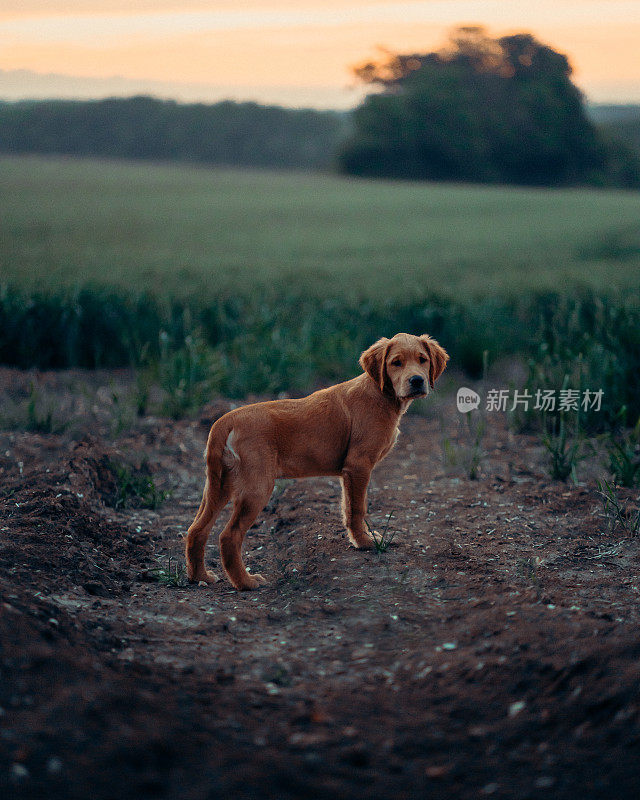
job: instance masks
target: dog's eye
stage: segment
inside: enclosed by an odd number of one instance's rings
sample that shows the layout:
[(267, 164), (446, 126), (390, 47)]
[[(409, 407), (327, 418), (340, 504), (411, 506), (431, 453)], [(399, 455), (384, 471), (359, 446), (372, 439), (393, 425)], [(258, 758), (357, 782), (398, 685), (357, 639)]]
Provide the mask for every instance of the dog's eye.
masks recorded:
[(419, 359), (419, 363), (423, 364), (427, 362), (427, 361), (426, 357), (422, 356), (420, 356)]
[(402, 362), (400, 359), (396, 358), (391, 363), (391, 365), (396, 367), (400, 367), (402, 366)]

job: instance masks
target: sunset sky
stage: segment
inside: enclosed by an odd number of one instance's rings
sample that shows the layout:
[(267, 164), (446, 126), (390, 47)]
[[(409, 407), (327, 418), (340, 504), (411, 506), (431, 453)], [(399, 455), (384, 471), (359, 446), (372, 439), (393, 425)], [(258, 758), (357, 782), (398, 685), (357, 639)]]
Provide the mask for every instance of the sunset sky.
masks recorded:
[(0, 97), (124, 94), (145, 91), (180, 99), (213, 101), (225, 97), (307, 106), (348, 107), (359, 99), (349, 67), (375, 55), (378, 45), (400, 52), (426, 51), (443, 45), (448, 30), (456, 24), (484, 24), (493, 35), (527, 31), (569, 56), (577, 83), (593, 101), (640, 102), (640, 0), (338, 0), (86, 0), (3, 0), (0, 10)]

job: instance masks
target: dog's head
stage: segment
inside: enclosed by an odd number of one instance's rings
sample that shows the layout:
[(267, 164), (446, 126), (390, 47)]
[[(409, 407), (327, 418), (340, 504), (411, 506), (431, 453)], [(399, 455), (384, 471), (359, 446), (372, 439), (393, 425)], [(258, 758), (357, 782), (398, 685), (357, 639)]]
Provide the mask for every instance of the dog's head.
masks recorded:
[(376, 383), (384, 394), (402, 401), (412, 400), (427, 395), (437, 379), (444, 370), (449, 357), (445, 350), (433, 339), (427, 335), (416, 336), (400, 332), (390, 339), (382, 338), (361, 354), (359, 363), (363, 369)]

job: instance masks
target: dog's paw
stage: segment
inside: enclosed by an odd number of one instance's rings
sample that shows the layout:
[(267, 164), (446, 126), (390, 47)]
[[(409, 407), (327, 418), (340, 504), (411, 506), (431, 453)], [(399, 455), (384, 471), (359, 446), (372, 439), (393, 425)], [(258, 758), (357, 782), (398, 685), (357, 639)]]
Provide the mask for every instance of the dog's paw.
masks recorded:
[(242, 585), (243, 586), (237, 587), (243, 590), (250, 590), (258, 588), (259, 586), (267, 584), (267, 579), (260, 574), (253, 574), (247, 573), (247, 576)]
[(353, 547), (360, 550), (367, 550), (375, 548), (375, 541), (373, 536), (369, 533), (361, 534), (357, 537), (353, 536), (350, 532), (349, 536), (350, 542)]
[(220, 580), (218, 575), (208, 570), (204, 570), (197, 574), (191, 581), (192, 583), (196, 583), (199, 585), (210, 585), (216, 583)]

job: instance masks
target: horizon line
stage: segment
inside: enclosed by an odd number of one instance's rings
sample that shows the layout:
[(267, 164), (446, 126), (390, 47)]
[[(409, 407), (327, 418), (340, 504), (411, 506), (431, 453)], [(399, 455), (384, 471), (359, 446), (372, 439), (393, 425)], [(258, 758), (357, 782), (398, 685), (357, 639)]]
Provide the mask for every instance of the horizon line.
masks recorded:
[[(367, 94), (372, 93), (371, 87), (326, 85), (275, 84), (266, 87), (244, 84), (215, 84), (132, 78), (120, 75), (102, 76), (98, 77), (54, 72), (43, 72), (22, 68), (8, 70), (0, 68), (0, 100), (7, 102), (47, 100), (98, 100), (113, 97), (129, 97), (145, 95), (161, 100), (172, 100), (178, 103), (196, 103), (213, 104), (226, 101), (239, 102), (253, 102), (264, 105), (277, 105), (287, 108), (308, 108), (322, 110), (346, 111), (357, 107)], [(578, 85), (587, 105), (640, 105), (640, 87), (634, 82), (627, 86), (623, 81), (586, 90), (583, 86)], [(23, 80), (31, 82), (31, 86), (20, 86)]]

